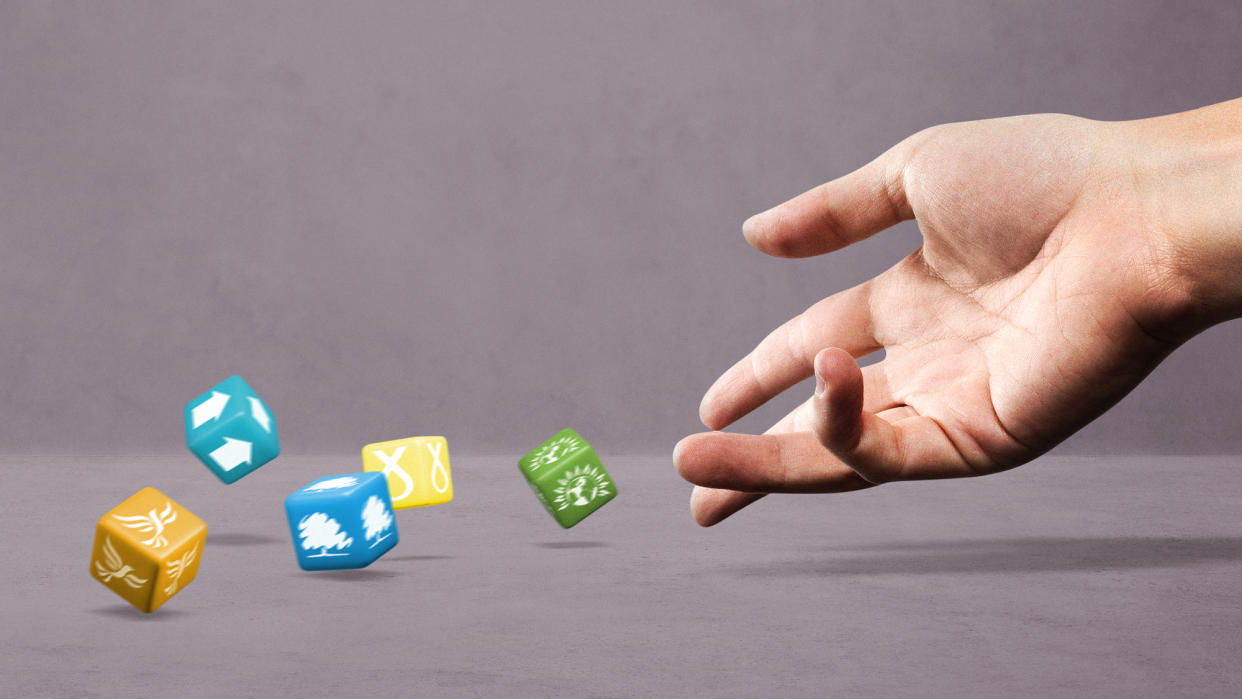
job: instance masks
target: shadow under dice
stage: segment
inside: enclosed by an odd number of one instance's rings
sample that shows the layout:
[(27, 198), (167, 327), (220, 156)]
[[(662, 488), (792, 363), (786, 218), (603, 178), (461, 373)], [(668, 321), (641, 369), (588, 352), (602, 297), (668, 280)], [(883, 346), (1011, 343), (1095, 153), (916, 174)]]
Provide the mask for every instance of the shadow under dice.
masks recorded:
[(567, 428), (558, 433), (519, 460), (519, 468), (545, 508), (565, 528), (572, 527), (615, 497), (618, 491), (615, 484), (590, 445), (573, 430)]
[(147, 486), (101, 517), (97, 525), (90, 567), (90, 575), (144, 613), (151, 613), (191, 582), (196, 576), (207, 533), (205, 522), (156, 489)]
[(248, 384), (239, 376), (232, 376), (187, 404), (184, 410), (187, 447), (224, 483), (232, 483), (275, 458), (280, 452), (276, 421), (272, 413)]
[(366, 445), (362, 450), (363, 471), (380, 473), (387, 477), (393, 508), (401, 509), (446, 503), (452, 500), (453, 494), (451, 474), (446, 440), (442, 437), (415, 437)]
[(284, 503), (298, 563), (305, 570), (325, 570), (359, 568), (366, 567), (397, 544), (398, 536), (388, 485), (384, 476), (378, 473), (352, 473), (321, 478), (288, 496)]

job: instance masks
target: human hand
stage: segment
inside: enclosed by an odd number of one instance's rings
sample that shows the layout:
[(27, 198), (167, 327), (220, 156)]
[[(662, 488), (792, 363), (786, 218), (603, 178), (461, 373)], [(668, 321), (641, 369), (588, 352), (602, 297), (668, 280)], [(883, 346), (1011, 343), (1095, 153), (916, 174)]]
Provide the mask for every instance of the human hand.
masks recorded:
[[(1097, 122), (1064, 115), (1036, 115), (938, 126), (911, 136), (860, 170), (810, 191), (745, 222), (743, 235), (760, 251), (780, 257), (803, 257), (832, 252), (912, 217), (920, 226), (925, 244), (885, 273), (856, 287), (831, 295), (778, 328), (715, 382), (702, 401), (700, 418), (712, 431), (721, 429), (805, 378), (817, 375), (816, 394), (761, 436), (713, 432), (687, 436), (675, 448), (674, 461), (682, 476), (697, 485), (690, 505), (698, 523), (711, 526), (769, 492), (846, 492), (890, 481), (982, 475), (1015, 467), (1047, 451), (1120, 400), (1178, 345), (1226, 314), (1203, 303), (1209, 293), (1187, 273), (1193, 220), (1170, 198), (1204, 196), (1189, 184), (1171, 184), (1167, 174), (1184, 168), (1186, 157), (1154, 157), (1176, 151), (1182, 122)], [(854, 359), (884, 348), (884, 360), (860, 369)], [(1227, 177), (1213, 183), (1230, 194)], [(1227, 115), (1239, 117), (1240, 100)]]

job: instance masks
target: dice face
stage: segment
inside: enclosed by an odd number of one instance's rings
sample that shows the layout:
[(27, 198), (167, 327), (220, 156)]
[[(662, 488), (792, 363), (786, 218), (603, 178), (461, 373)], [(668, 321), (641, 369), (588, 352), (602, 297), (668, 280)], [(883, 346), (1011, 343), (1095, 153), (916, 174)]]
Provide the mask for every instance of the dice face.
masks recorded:
[(572, 429), (564, 429), (519, 460), (519, 468), (545, 508), (565, 529), (573, 526), (614, 498), (618, 492), (615, 484), (590, 445)]
[(305, 570), (319, 570), (361, 568), (367, 566), (393, 547), (399, 540), (387, 483), (383, 475), (378, 473), (352, 473), (321, 478), (287, 497), (285, 507), (298, 563)]
[(187, 447), (224, 483), (232, 483), (276, 457), (280, 451), (276, 421), (272, 413), (248, 384), (239, 376), (232, 376), (187, 404), (184, 413)]
[(144, 613), (151, 613), (196, 578), (208, 529), (202, 520), (156, 489), (147, 486), (99, 519), (90, 564), (90, 575)]
[(452, 500), (453, 492), (447, 442), (443, 437), (414, 437), (366, 445), (362, 450), (363, 469), (367, 472), (378, 472), (386, 476), (394, 508), (401, 509), (446, 503)]

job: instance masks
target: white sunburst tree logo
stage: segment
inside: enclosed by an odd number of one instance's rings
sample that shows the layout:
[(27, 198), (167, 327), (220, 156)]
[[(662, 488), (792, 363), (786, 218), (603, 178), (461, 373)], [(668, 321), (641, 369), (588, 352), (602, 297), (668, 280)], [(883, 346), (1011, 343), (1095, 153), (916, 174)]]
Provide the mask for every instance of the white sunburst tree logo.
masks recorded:
[(572, 507), (586, 506), (598, 499), (611, 493), (609, 480), (602, 468), (594, 464), (574, 466), (560, 477), (554, 490), (553, 506), (559, 511)]
[(583, 446), (582, 440), (572, 435), (566, 435), (555, 439), (539, 447), (531, 456), (531, 470), (537, 470), (541, 467), (555, 463), (566, 455), (579, 449)]

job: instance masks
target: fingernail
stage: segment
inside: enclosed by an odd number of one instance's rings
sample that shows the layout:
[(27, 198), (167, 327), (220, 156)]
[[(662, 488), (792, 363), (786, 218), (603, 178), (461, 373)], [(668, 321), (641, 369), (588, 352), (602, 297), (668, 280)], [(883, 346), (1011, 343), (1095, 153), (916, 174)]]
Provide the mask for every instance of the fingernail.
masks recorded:
[(816, 376), (816, 382), (815, 397), (821, 398), (826, 394), (827, 384), (821, 375), (817, 371)]

